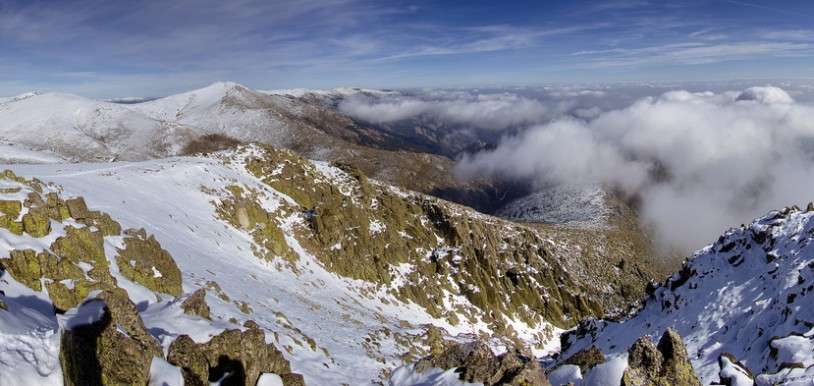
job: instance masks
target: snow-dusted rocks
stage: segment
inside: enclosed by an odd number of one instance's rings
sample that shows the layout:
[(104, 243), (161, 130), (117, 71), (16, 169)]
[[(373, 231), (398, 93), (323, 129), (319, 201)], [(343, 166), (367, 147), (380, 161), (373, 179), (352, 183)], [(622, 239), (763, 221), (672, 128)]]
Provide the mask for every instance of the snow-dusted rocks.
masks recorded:
[(704, 384), (730, 379), (748, 384), (754, 373), (754, 382), (759, 385), (780, 384), (805, 384), (812, 379), (814, 323), (814, 308), (810, 307), (814, 277), (814, 211), (802, 211), (795, 207), (772, 212), (748, 225), (729, 230), (714, 243), (697, 252), (682, 269), (654, 291), (641, 310), (634, 316), (622, 322), (588, 321), (564, 338), (564, 356), (595, 344), (607, 355), (616, 356), (641, 335), (657, 336), (672, 327), (684, 337), (690, 361)]
[[(485, 386), (504, 385), (549, 386), (542, 369), (534, 359), (522, 355), (514, 351), (509, 351), (500, 355), (495, 355), (490, 347), (483, 342), (477, 341), (465, 343), (450, 343), (442, 350), (418, 361), (414, 366), (410, 366), (410, 370), (418, 374), (433, 373), (435, 369), (454, 369), (460, 382), (480, 384)], [(391, 383), (396, 383), (394, 379)]]
[[(21, 356), (27, 376), (45, 384), (64, 376), (57, 357), (61, 332), (81, 327), (72, 321), (80, 305), (97, 296), (97, 290), (123, 289), (134, 304), (147, 332), (161, 347), (161, 354), (140, 362), (151, 379), (174, 378), (184, 365), (167, 357), (171, 345), (185, 334), (197, 348), (228, 330), (244, 331), (250, 317), (264, 334), (264, 342), (274, 347), (307, 384), (366, 384), (385, 381), (391, 370), (427, 354), (429, 345), (424, 336), (432, 324), (446, 338), (473, 333), (491, 338), (496, 345), (528, 345), (538, 352), (548, 350), (560, 326), (566, 327), (585, 315), (597, 315), (611, 288), (584, 286), (562, 266), (579, 262), (547, 250), (549, 243), (536, 230), (479, 214), (460, 206), (372, 181), (350, 166), (309, 161), (289, 152), (254, 145), (205, 157), (184, 157), (134, 163), (11, 165), (22, 178), (8, 172), (0, 182), (0, 199), (21, 202), (3, 206), (4, 227), (0, 231), (0, 259), (9, 258), (12, 250), (33, 250), (33, 256), (8, 265), (0, 283), (8, 309), (21, 312), (17, 296), (37, 298), (23, 313), (34, 314), (32, 307), (39, 307), (51, 338), (35, 338), (40, 324), (21, 322), (0, 331), (38, 344), (39, 357)], [(20, 275), (35, 266), (61, 261), (72, 277), (48, 274)], [(44, 219), (32, 223), (48, 226), (39, 233), (32, 224), (27, 233), (23, 217), (37, 213)], [(280, 370), (260, 369), (278, 374), (286, 382), (300, 382)], [(85, 326), (94, 323), (101, 317), (82, 313)], [(71, 297), (54, 298), (58, 286)], [(64, 247), (51, 247), (62, 236)], [(125, 252), (135, 240), (139, 245), (130, 252)], [(0, 365), (0, 375), (12, 370)], [(165, 264), (172, 260), (178, 271)], [(34, 183), (33, 176), (48, 182)]]

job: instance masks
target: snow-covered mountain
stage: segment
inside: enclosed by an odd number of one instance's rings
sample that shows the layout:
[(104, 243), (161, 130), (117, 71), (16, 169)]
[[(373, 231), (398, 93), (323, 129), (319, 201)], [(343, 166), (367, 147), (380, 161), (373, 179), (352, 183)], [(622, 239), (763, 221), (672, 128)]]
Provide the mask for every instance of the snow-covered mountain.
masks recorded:
[(178, 150), (178, 144), (188, 140), (193, 133), (189, 130), (169, 124), (122, 105), (94, 100), (70, 94), (52, 93), (31, 93), (0, 101), (0, 140), (37, 150), (47, 150), (69, 159), (89, 160), (118, 158), (129, 159), (141, 159), (159, 156)]
[[(368, 384), (386, 381), (390, 370), (426, 354), (434, 339), (488, 338), (497, 348), (523, 344), (542, 356), (557, 345), (557, 333), (584, 318), (629, 303), (615, 284), (593, 284), (600, 266), (621, 282), (645, 284), (635, 264), (621, 271), (610, 260), (590, 262), (580, 259), (569, 245), (549, 238), (544, 232), (476, 213), (467, 208), (369, 180), (355, 169), (301, 158), (288, 151), (251, 146), (203, 157), (181, 157), (130, 163), (14, 165), (0, 177), (0, 291), (0, 378), (15, 384), (69, 384), (97, 370), (107, 377), (151, 378), (150, 384), (175, 384), (193, 368), (215, 380), (225, 372), (219, 364), (199, 358), (226, 356), (244, 366), (247, 375), (274, 371), (290, 384), (300, 373), (308, 385)], [(238, 339), (246, 350), (277, 358), (261, 369), (252, 354), (243, 355), (232, 339)], [(88, 355), (103, 366), (101, 370), (86, 369)]]
[(244, 141), (259, 141), (280, 146), (289, 144), (297, 132), (293, 124), (287, 117), (300, 109), (293, 98), (256, 92), (237, 84), (220, 82), (198, 90), (141, 103), (125, 104), (98, 101), (74, 95), (55, 93), (32, 93), (0, 100), (0, 139), (40, 150), (49, 150), (71, 159), (86, 160), (112, 158), (139, 160), (175, 155), (192, 139), (207, 134), (215, 133), (228, 135)]
[[(642, 335), (658, 337), (668, 328), (675, 329), (684, 339), (691, 363), (704, 384), (720, 381), (729, 385), (814, 385), (814, 309), (811, 297), (814, 284), (814, 206), (810, 205), (805, 211), (795, 208), (772, 212), (746, 226), (729, 230), (714, 243), (697, 252), (682, 269), (653, 291), (642, 309), (629, 319), (619, 322), (589, 320), (564, 338), (564, 350), (560, 358), (566, 358), (591, 346), (597, 346), (607, 356), (606, 365), (597, 365), (600, 372), (614, 366), (623, 369), (627, 355), (626, 350)], [(619, 377), (602, 384), (617, 384)], [(570, 379), (580, 385), (579, 376)], [(621, 370), (614, 374), (621, 378)]]
[(488, 181), (463, 181), (453, 178), (454, 160), (438, 155), (405, 151), (404, 140), (374, 128), (363, 126), (325, 103), (323, 97), (337, 97), (351, 93), (370, 93), (372, 90), (340, 89), (321, 92), (318, 99), (312, 91), (304, 94), (293, 91), (267, 92), (256, 91), (232, 82), (218, 82), (201, 89), (139, 103), (124, 104), (93, 100), (74, 95), (54, 93), (30, 93), (16, 97), (0, 99), (0, 142), (13, 143), (17, 149), (39, 151), (70, 161), (148, 160), (187, 153), (189, 144), (217, 133), (245, 142), (257, 142), (294, 150), (312, 159), (349, 163), (361, 169), (368, 175), (408, 189), (437, 194), (474, 207), (489, 201), (486, 197), (494, 190)]

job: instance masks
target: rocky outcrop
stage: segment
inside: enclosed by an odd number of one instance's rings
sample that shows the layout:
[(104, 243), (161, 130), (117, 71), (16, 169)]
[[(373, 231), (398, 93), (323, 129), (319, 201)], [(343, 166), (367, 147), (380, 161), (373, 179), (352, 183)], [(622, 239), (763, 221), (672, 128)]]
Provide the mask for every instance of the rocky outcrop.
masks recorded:
[(109, 236), (120, 235), (122, 230), (121, 225), (115, 221), (107, 214), (99, 211), (89, 210), (83, 198), (78, 196), (77, 198), (69, 199), (65, 201), (65, 205), (68, 209), (71, 218), (75, 219), (80, 223), (87, 226), (92, 226), (99, 230), (105, 236)]
[(93, 232), (86, 228), (76, 228), (69, 226), (65, 228), (66, 235), (56, 239), (50, 247), (50, 251), (18, 250), (11, 251), (9, 258), (0, 259), (0, 264), (19, 282), (37, 291), (42, 291), (44, 282), (50, 298), (57, 310), (64, 311), (77, 306), (92, 290), (113, 288), (117, 284), (109, 271), (109, 265), (104, 253), (103, 238), (98, 232)]
[(674, 329), (667, 329), (656, 346), (649, 336), (643, 336), (634, 343), (628, 351), (628, 367), (623, 374), (621, 386), (700, 386), (701, 382), (695, 374), (692, 366), (688, 358), (687, 351), (679, 334)]
[[(511, 337), (515, 332), (505, 322), (505, 316), (534, 326), (544, 322), (567, 328), (583, 317), (603, 314), (605, 298), (585, 286), (567, 270), (562, 260), (550, 253), (545, 239), (532, 229), (474, 213), (469, 209), (422, 195), (408, 194), (367, 179), (359, 170), (345, 164), (336, 164), (330, 173), (289, 151), (258, 146), (249, 158), (240, 160), (248, 171), (272, 188), (290, 198), (273, 210), (266, 210), (255, 193), (236, 185), (225, 188), (225, 197), (215, 204), (220, 218), (252, 235), (257, 246), (256, 256), (267, 260), (295, 258), (280, 230), (286, 217), (298, 212), (304, 221), (296, 223), (291, 231), (301, 246), (311, 253), (329, 270), (339, 275), (380, 285), (396, 298), (420, 305), (432, 315), (456, 324), (464, 317), (474, 322), (480, 318), (501, 334)], [(467, 300), (449, 307), (451, 296)], [(396, 272), (394, 267), (411, 267), (407, 272)], [(551, 338), (541, 333), (540, 342)]]
[(595, 346), (591, 346), (590, 348), (577, 352), (562, 363), (567, 364), (579, 366), (582, 374), (587, 374), (589, 370), (597, 365), (605, 362), (605, 358), (604, 355), (599, 348)]
[(415, 364), (415, 369), (419, 374), (433, 368), (450, 369), (455, 368), (461, 381), (472, 383), (481, 383), (486, 386), (499, 385), (549, 386), (550, 385), (536, 360), (524, 356), (515, 351), (510, 351), (499, 356), (495, 355), (486, 343), (475, 341), (477, 342), (447, 344), (446, 349), (422, 359)]
[(727, 353), (723, 353), (719, 356), (718, 363), (720, 368), (718, 381), (711, 384), (712, 385), (737, 386), (750, 386), (754, 384), (754, 376), (751, 371), (747, 367), (731, 354)]
[(181, 335), (169, 346), (168, 361), (182, 369), (186, 386), (209, 385), (209, 382), (221, 381), (220, 385), (254, 386), (262, 373), (271, 373), (280, 375), (286, 386), (303, 384), (301, 375), (292, 373), (288, 362), (272, 344), (265, 344), (265, 333), (254, 322), (250, 321), (245, 324), (246, 330), (227, 330), (205, 343), (196, 343), (189, 336)]
[(152, 358), (163, 356), (159, 343), (147, 332), (135, 306), (123, 289), (117, 289), (102, 292), (94, 299), (89, 300), (83, 304), (74, 318), (79, 320), (69, 321), (69, 328), (62, 334), (60, 357), (66, 386), (123, 385), (147, 385)]
[(122, 274), (129, 279), (138, 283), (153, 291), (169, 294), (178, 297), (182, 294), (181, 281), (181, 273), (171, 255), (166, 250), (162, 249), (159, 243), (152, 235), (148, 236), (143, 228), (139, 230), (126, 230), (124, 239), (125, 247), (118, 250), (116, 261)]
[(181, 307), (186, 314), (199, 316), (205, 319), (210, 319), (210, 309), (205, 299), (206, 292), (206, 288), (200, 288), (194, 292), (186, 299), (181, 303)]

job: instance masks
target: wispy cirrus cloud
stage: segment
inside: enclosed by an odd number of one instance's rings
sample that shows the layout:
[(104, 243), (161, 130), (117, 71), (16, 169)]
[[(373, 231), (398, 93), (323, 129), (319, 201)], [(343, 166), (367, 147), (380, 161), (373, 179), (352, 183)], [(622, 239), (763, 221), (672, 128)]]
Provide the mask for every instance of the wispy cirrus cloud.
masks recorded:
[(814, 30), (808, 29), (794, 29), (792, 30), (783, 30), (763, 31), (759, 34), (762, 38), (770, 40), (784, 40), (791, 41), (814, 42)]
[(585, 51), (576, 52), (571, 55), (589, 57), (588, 61), (584, 65), (589, 68), (635, 66), (666, 63), (694, 65), (739, 60), (765, 55), (782, 56), (808, 56), (814, 54), (814, 45), (807, 43), (787, 42), (747, 41), (730, 43), (710, 44), (695, 42), (679, 43), (637, 48), (618, 48), (605, 50)]
[[(0, 0), (0, 63), (11, 70), (0, 73), (0, 85), (20, 85), (0, 88), (0, 96), (41, 88), (85, 93), (90, 96), (113, 97), (110, 83), (120, 85), (119, 95), (133, 95), (133, 89), (149, 89), (149, 96), (170, 93), (226, 79), (261, 88), (360, 86), (373, 87), (451, 86), (583, 80), (586, 76), (609, 81), (620, 74), (636, 79), (642, 68), (664, 77), (660, 64), (696, 65), (757, 58), (776, 64), (753, 72), (761, 77), (788, 74), (787, 58), (811, 56), (810, 19), (803, 16), (814, 12), (814, 3), (784, 7), (784, 18), (764, 18), (765, 9), (740, 2), (656, 2), (639, 0), (511, 3), (472, 2), (465, 5), (443, 2), (378, 2), (371, 0), (251, 0), (231, 1), (201, 0), (112, 2), (99, 0), (52, 2), (40, 0)], [(729, 75), (711, 65), (706, 73), (712, 78)], [(813, 76), (812, 69), (797, 62), (797, 74)], [(84, 77), (58, 76), (67, 73), (96, 74)]]

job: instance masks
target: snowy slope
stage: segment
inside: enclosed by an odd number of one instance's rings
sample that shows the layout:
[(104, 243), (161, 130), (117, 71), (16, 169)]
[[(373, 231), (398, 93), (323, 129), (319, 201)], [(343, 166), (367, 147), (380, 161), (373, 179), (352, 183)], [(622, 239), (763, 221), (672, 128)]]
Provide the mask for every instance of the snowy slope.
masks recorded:
[[(226, 328), (234, 328), (247, 320), (255, 320), (266, 332), (267, 340), (284, 349), (294, 371), (304, 374), (307, 383), (313, 385), (368, 384), (380, 379), (389, 370), (402, 364), (401, 355), (420, 343), (425, 324), (434, 324), (453, 334), (490, 333), (490, 327), (461, 315), (459, 324), (453, 325), (446, 319), (433, 317), (421, 306), (403, 301), (367, 282), (343, 278), (329, 271), (302, 247), (292, 233), (286, 235), (286, 241), (299, 257), (293, 265), (259, 259), (253, 252), (257, 247), (249, 234), (218, 219), (215, 205), (221, 200), (227, 186), (237, 184), (260, 195), (260, 199), (267, 210), (289, 216), (284, 219), (290, 233), (304, 220), (301, 212), (286, 212), (293, 199), (262, 183), (244, 168), (245, 159), (253, 156), (251, 150), (245, 153), (215, 156), (208, 158), (174, 158), (134, 163), (36, 165), (8, 165), (17, 175), (57, 184), (48, 188), (66, 197), (82, 196), (91, 208), (108, 213), (126, 228), (145, 228), (170, 252), (182, 272), (184, 293), (189, 293), (214, 281), (222, 290), (208, 292), (206, 299), (212, 309), (212, 323), (182, 313), (177, 301), (164, 295), (158, 295), (116, 273), (115, 262), (111, 261), (114, 275), (140, 308), (145, 324), (166, 348), (180, 334), (189, 334), (197, 341), (205, 341)], [(13, 373), (24, 384), (60, 384), (61, 372), (57, 358), (60, 326), (64, 326), (69, 317), (55, 316), (46, 294), (26, 288), (6, 274), (0, 282), (10, 312), (0, 312), (0, 379)], [(13, 234), (0, 228), (0, 256), (21, 248), (45, 249), (54, 238), (64, 234), (62, 225), (52, 220), (52, 232), (43, 240)], [(339, 183), (348, 177), (345, 172), (322, 163), (317, 163), (322, 179)], [(511, 321), (521, 336), (539, 336), (546, 328), (545, 324), (531, 328), (518, 321)], [(121, 246), (121, 236), (104, 237), (106, 251)], [(19, 199), (27, 194), (25, 190), (1, 195), (0, 199)]]
[[(814, 208), (807, 211), (792, 208), (779, 212), (772, 212), (748, 225), (728, 231), (714, 243), (697, 252), (680, 273), (675, 274), (648, 299), (643, 309), (630, 319), (622, 322), (590, 321), (568, 336), (562, 359), (593, 344), (613, 358), (623, 358), (625, 350), (641, 335), (650, 335), (657, 338), (668, 326), (676, 329), (683, 337), (695, 370), (704, 383), (708, 384), (719, 379), (719, 357), (728, 352), (755, 374), (757, 385), (811, 385), (814, 381), (814, 309), (812, 301), (814, 286)], [(731, 364), (731, 360), (723, 356), (721, 364)], [(731, 365), (724, 372), (733, 372)]]
[(124, 104), (99, 101), (69, 94), (53, 93), (30, 93), (8, 98), (0, 98), (0, 139), (37, 150), (48, 150), (70, 159), (85, 161), (104, 159), (140, 160), (175, 155), (193, 138), (206, 134), (217, 133), (224, 134), (246, 141), (259, 141), (284, 147), (295, 138), (297, 123), (291, 121), (291, 115), (301, 110), (301, 103), (291, 96), (263, 94), (231, 82), (220, 82), (201, 89), (140, 103)]
[(25, 163), (55, 163), (66, 162), (65, 159), (47, 151), (33, 151), (21, 146), (0, 142), (0, 164)]
[(70, 94), (52, 93), (37, 94), (33, 93), (0, 101), (0, 139), (37, 150), (47, 150), (69, 158), (80, 159), (108, 159), (112, 158), (133, 159), (142, 159), (162, 154), (173, 143), (188, 135), (182, 130), (178, 130), (146, 115), (122, 105), (94, 100)]
[(510, 219), (526, 221), (537, 221), (546, 223), (588, 227), (602, 226), (606, 223), (611, 211), (606, 202), (606, 192), (600, 187), (591, 186), (587, 187), (561, 185), (547, 188), (510, 202), (497, 211), (496, 215)]
[(288, 98), (267, 95), (232, 82), (218, 82), (204, 88), (143, 103), (132, 105), (132, 109), (158, 120), (192, 128), (203, 134), (216, 133), (225, 134), (244, 141), (259, 141), (279, 145), (285, 144), (293, 134), (283, 115), (289, 109), (293, 109)]

